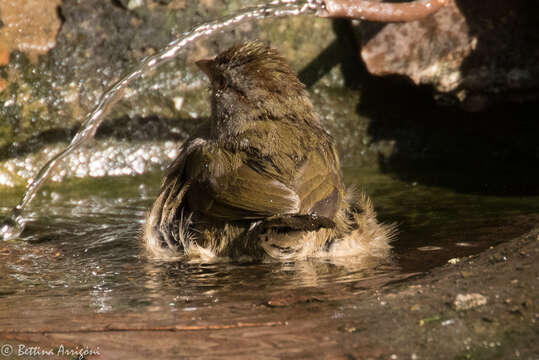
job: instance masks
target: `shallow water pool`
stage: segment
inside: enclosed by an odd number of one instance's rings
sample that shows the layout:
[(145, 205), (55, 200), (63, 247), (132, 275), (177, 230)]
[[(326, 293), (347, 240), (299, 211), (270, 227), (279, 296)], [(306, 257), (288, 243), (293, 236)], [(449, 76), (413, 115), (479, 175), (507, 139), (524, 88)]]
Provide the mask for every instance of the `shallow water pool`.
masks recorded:
[[(76, 180), (50, 185), (43, 190), (27, 212), (29, 222), (21, 240), (0, 243), (0, 317), (4, 330), (15, 329), (40, 331), (53, 328), (68, 331), (91, 325), (87, 320), (95, 314), (103, 313), (113, 315), (137, 312), (139, 325), (144, 323), (144, 315), (159, 314), (159, 318), (167, 321), (188, 320), (193, 322), (245, 318), (253, 319), (267, 307), (282, 306), (314, 293), (309, 300), (328, 296), (334, 298), (355, 296), (363, 290), (402, 280), (445, 263), (451, 258), (467, 256), (497, 243), (522, 234), (535, 225), (539, 211), (539, 197), (488, 196), (477, 194), (463, 194), (446, 189), (405, 182), (371, 168), (345, 169), (345, 178), (348, 184), (355, 183), (370, 195), (382, 221), (398, 223), (399, 233), (395, 241), (392, 259), (376, 264), (358, 265), (351, 259), (342, 259), (331, 262), (316, 260), (287, 263), (236, 263), (226, 262), (209, 264), (159, 263), (150, 261), (143, 256), (140, 245), (140, 231), (145, 215), (158, 191), (161, 174), (86, 180)], [(18, 193), (12, 190), (1, 193), (4, 212), (18, 200)], [(334, 313), (334, 305), (320, 306), (317, 311)]]

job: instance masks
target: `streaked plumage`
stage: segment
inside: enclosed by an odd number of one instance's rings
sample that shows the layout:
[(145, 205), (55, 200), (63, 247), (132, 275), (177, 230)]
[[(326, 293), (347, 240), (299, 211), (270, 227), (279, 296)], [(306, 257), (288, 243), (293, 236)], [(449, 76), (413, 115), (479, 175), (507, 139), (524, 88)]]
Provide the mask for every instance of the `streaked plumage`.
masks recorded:
[(151, 256), (162, 259), (173, 259), (186, 255), (190, 257), (269, 257), (281, 259), (294, 259), (315, 256), (369, 255), (383, 256), (388, 250), (393, 227), (378, 224), (370, 202), (364, 196), (355, 201), (345, 194), (338, 157), (331, 138), (323, 129), (302, 84), (285, 60), (274, 50), (259, 42), (251, 42), (234, 46), (211, 60), (198, 61), (197, 65), (209, 76), (212, 86), (212, 115), (209, 121), (185, 144), (165, 175), (159, 195), (148, 216), (144, 231), (145, 246)]

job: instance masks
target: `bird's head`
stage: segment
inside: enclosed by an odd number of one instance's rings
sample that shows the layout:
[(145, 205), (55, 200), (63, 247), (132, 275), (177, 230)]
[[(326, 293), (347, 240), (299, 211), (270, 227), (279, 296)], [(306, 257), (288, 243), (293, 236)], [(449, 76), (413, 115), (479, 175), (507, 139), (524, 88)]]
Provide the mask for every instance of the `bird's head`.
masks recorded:
[(196, 64), (210, 79), (212, 91), (212, 117), (214, 121), (221, 124), (217, 131), (232, 130), (240, 131), (246, 121), (278, 119), (303, 112), (312, 112), (312, 106), (307, 96), (304, 85), (299, 81), (296, 74), (284, 58), (275, 50), (259, 41), (237, 44), (212, 59), (200, 60)]

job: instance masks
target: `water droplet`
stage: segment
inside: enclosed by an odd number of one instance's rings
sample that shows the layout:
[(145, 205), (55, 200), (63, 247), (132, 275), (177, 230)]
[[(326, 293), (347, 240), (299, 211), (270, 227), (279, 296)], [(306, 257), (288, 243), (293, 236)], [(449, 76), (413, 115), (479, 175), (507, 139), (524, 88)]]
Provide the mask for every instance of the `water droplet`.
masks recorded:
[(4, 240), (11, 240), (17, 238), (22, 232), (24, 228), (24, 223), (21, 217), (17, 216), (11, 216), (3, 219), (0, 226), (0, 237)]

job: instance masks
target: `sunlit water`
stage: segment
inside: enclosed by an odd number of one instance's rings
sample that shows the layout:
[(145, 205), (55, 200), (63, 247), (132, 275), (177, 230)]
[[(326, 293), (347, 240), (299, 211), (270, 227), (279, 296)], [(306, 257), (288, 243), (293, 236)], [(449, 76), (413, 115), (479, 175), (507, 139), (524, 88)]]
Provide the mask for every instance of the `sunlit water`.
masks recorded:
[[(382, 220), (399, 223), (400, 233), (394, 244), (393, 257), (385, 262), (365, 268), (354, 263), (353, 259), (331, 262), (316, 260), (291, 263), (230, 263), (198, 264), (178, 263), (166, 264), (153, 262), (144, 257), (140, 244), (140, 227), (158, 190), (161, 174), (140, 176), (71, 181), (47, 186), (28, 210), (28, 225), (20, 240), (0, 243), (0, 308), (8, 313), (0, 313), (0, 317), (12, 317), (13, 311), (22, 311), (27, 318), (60, 320), (69, 314), (117, 313), (126, 311), (167, 313), (172, 312), (196, 313), (219, 305), (221, 310), (214, 319), (224, 315), (220, 312), (257, 311), (256, 309), (237, 310), (237, 303), (264, 304), (277, 293), (302, 294), (305, 289), (315, 289), (325, 294), (354, 295), (366, 288), (378, 287), (447, 262), (449, 258), (467, 256), (499, 242), (521, 234), (533, 226), (539, 212), (539, 198), (503, 197), (461, 194), (448, 190), (403, 182), (370, 169), (349, 169), (344, 172), (348, 183), (359, 183), (371, 196)], [(0, 194), (7, 204), (16, 194), (11, 190)]]

